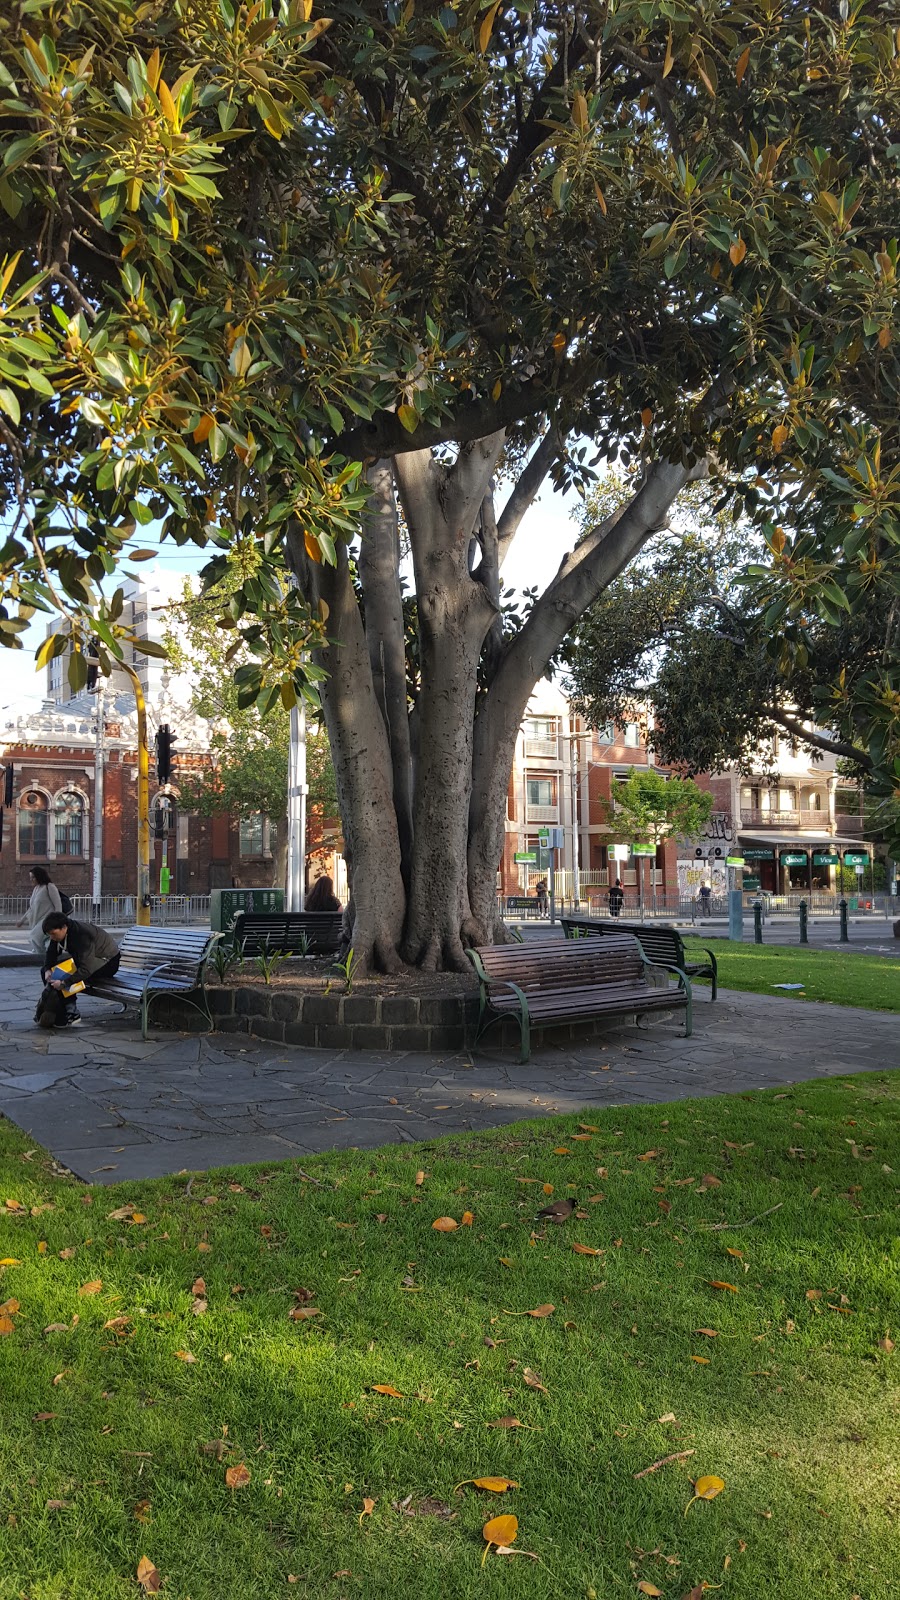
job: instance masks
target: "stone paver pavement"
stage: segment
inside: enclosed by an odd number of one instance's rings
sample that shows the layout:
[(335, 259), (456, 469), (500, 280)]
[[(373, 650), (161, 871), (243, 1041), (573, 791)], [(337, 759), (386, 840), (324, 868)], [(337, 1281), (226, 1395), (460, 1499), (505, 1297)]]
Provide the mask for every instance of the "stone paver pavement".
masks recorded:
[(789, 1084), (796, 1081), (900, 1066), (897, 1017), (892, 1014), (724, 991), (714, 1006), (701, 991), (695, 1001), (693, 1038), (684, 1039), (680, 1013), (663, 1014), (638, 1028), (626, 1022), (580, 1044), (545, 1045), (522, 1067), (511, 1048), (447, 1055), (294, 1049), (234, 1035), (197, 1036), (158, 1031), (144, 1043), (133, 1018), (98, 1000), (82, 1000), (83, 1025), (49, 1036), (32, 1025), (37, 988), (33, 970), (0, 970), (0, 1110), (86, 1182), (103, 1183), (248, 1162), (294, 1159), (325, 1150), (418, 1140), (576, 1109), (652, 1102)]

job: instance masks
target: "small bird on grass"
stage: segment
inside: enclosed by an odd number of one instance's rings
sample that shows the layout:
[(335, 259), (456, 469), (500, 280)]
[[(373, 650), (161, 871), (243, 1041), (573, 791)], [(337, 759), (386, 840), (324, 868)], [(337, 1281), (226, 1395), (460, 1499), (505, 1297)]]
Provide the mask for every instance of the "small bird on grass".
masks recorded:
[(578, 1203), (575, 1198), (566, 1198), (554, 1202), (537, 1213), (538, 1218), (561, 1224), (571, 1216), (576, 1209)]

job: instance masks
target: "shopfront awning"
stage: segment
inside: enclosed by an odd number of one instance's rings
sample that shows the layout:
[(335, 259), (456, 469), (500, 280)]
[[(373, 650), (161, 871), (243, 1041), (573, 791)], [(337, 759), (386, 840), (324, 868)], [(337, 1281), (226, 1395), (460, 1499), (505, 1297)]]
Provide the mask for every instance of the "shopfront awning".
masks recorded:
[(868, 850), (871, 856), (873, 849), (872, 844), (862, 839), (843, 836), (832, 837), (809, 834), (800, 837), (795, 833), (782, 833), (774, 831), (758, 834), (739, 830), (738, 837), (741, 846), (768, 847), (777, 850), (788, 848), (799, 850), (812, 850), (823, 853), (837, 849)]

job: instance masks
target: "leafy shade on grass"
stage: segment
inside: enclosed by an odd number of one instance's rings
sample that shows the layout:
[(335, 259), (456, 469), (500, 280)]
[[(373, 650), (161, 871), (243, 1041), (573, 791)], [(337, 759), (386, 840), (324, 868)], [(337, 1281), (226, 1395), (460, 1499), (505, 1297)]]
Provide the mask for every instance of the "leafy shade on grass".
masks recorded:
[[(828, 951), (792, 946), (760, 945), (715, 939), (709, 943), (718, 960), (719, 982), (722, 987), (767, 994), (777, 998), (782, 995), (871, 1009), (891, 1011), (900, 1010), (900, 960), (848, 951)], [(684, 940), (689, 958), (701, 959), (701, 944), (688, 937)], [(803, 983), (804, 991), (782, 991), (773, 986), (782, 983)]]
[[(2, 1290), (13, 1329), (0, 1339), (0, 1596), (42, 1600), (124, 1600), (137, 1594), (137, 1564), (146, 1556), (176, 1600), (268, 1600), (283, 1595), (442, 1600), (631, 1596), (641, 1581), (675, 1600), (705, 1581), (727, 1598), (896, 1600), (898, 1419), (896, 1186), (900, 1073), (672, 1105), (584, 1114), (474, 1136), (265, 1167), (86, 1191), (1, 1121), (4, 1215)], [(482, 1524), (503, 1512), (519, 1517), (516, 1546), (541, 1560), (483, 1553)], [(534, 1221), (551, 1184), (555, 1199), (577, 1195), (579, 1211), (560, 1226)], [(714, 1500), (692, 1503), (692, 1480), (716, 1474), (726, 1485)], [(491, 1474), (521, 1485), (499, 1494), (456, 1484)], [(441, 1216), (463, 1224), (447, 1233), (431, 1226)]]

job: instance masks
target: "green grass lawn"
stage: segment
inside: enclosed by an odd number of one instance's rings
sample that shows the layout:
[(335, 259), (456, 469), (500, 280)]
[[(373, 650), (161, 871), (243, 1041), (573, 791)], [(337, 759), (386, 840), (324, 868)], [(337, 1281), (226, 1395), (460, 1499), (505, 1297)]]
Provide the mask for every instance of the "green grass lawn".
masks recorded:
[[(876, 955), (793, 946), (759, 945), (714, 939), (707, 942), (718, 960), (719, 982), (722, 987), (767, 994), (776, 997), (803, 998), (871, 1009), (893, 1011), (900, 1010), (900, 960)], [(687, 936), (684, 942), (690, 957), (701, 959), (701, 941)], [(782, 983), (804, 983), (803, 991), (784, 991), (773, 986)]]
[[(676, 1600), (705, 1583), (727, 1600), (897, 1600), (900, 1434), (900, 1282), (896, 1206), (900, 1151), (900, 1073), (715, 1099), (583, 1115), (437, 1142), (99, 1190), (55, 1173), (51, 1161), (2, 1120), (0, 1390), (0, 1595), (5, 1600), (134, 1600), (141, 1558), (155, 1565), (170, 1600), (268, 1600), (282, 1596), (408, 1600), (586, 1600), (659, 1593)], [(490, 1555), (482, 1571), (482, 1524), (506, 1511), (520, 1519), (515, 1548), (539, 1557)], [(558, 1227), (534, 1221), (547, 1185), (584, 1211)], [(692, 1480), (710, 1474), (725, 1480), (719, 1497), (691, 1505)], [(455, 1485), (488, 1474), (520, 1484), (500, 1495)], [(435, 1218), (474, 1219), (450, 1234), (433, 1230)], [(244, 1466), (250, 1481), (229, 1488), (225, 1471)]]

